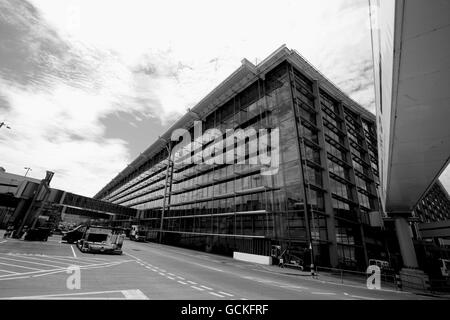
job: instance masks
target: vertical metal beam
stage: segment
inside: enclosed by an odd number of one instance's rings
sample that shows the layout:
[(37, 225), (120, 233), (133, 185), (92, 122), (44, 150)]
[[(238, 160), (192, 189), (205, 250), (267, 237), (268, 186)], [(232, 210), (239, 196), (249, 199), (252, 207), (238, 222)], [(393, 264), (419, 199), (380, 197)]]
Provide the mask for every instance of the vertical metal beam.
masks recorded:
[(166, 147), (168, 151), (168, 160), (166, 172), (165, 183), (164, 191), (163, 204), (161, 215), (160, 227), (159, 236), (159, 242), (162, 243), (163, 224), (166, 207), (167, 188), (168, 186), (169, 173), (171, 166), (171, 160), (172, 146), (170, 141)]
[(322, 180), (323, 188), (329, 192), (324, 193), (324, 202), (325, 212), (327, 215), (326, 219), (327, 227), (327, 232), (329, 244), (329, 251), (330, 263), (332, 267), (337, 267), (338, 263), (337, 246), (334, 210), (333, 210), (331, 194), (331, 188), (327, 158), (326, 144), (324, 131), (324, 127), (321, 104), (320, 101), (320, 94), (319, 83), (316, 79), (313, 83), (314, 107), (316, 114), (316, 120), (317, 126), (321, 129), (318, 134), (319, 141), (321, 166), (325, 169), (322, 173)]
[(295, 83), (295, 77), (292, 65), (287, 64), (287, 69), (289, 82), (289, 86), (291, 95), (291, 102), (292, 110), (294, 117), (295, 128), (297, 139), (297, 146), (299, 157), (300, 173), (301, 177), (304, 201), (303, 200), (304, 206), (305, 228), (306, 228), (307, 240), (310, 246), (311, 264), (313, 266), (315, 265), (314, 256), (314, 247), (312, 241), (308, 212), (308, 208), (307, 203), (308, 200), (305, 185), (304, 173), (303, 168), (303, 161), (301, 152), (300, 147), (300, 141), (303, 137), (300, 136), (298, 123), (299, 119), (296, 109), (296, 93), (294, 93)]

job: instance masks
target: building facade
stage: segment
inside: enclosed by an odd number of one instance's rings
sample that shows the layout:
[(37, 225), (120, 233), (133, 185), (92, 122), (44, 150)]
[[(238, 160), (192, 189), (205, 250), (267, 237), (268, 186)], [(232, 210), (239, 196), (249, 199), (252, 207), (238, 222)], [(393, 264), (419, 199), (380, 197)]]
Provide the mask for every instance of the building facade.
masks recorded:
[[(245, 60), (237, 70), (176, 123), (138, 158), (98, 193), (95, 198), (134, 208), (139, 210), (139, 222), (148, 226), (155, 239), (159, 237), (166, 243), (227, 254), (236, 251), (270, 256), (271, 245), (279, 245), (300, 257), (307, 266), (312, 262), (317, 265), (361, 269), (365, 268), (369, 258), (387, 259), (384, 232), (378, 201), (378, 161), (375, 116), (350, 99), (297, 53), (283, 46), (256, 66)], [(253, 160), (260, 159), (266, 150), (271, 154), (271, 165)], [(184, 138), (172, 139), (174, 131), (181, 128), (188, 133)], [(117, 224), (131, 223), (128, 218), (117, 217)], [(199, 138), (196, 129), (206, 133)], [(264, 149), (252, 148), (252, 142)], [(230, 138), (226, 133), (230, 131), (236, 134)], [(264, 134), (270, 137), (264, 145)], [(195, 137), (186, 144), (186, 137)]]
[(437, 222), (446, 221), (450, 220), (450, 198), (448, 192), (439, 180), (437, 180), (423, 198), (419, 202), (415, 207), (414, 214), (418, 219), (420, 223), (430, 223)]

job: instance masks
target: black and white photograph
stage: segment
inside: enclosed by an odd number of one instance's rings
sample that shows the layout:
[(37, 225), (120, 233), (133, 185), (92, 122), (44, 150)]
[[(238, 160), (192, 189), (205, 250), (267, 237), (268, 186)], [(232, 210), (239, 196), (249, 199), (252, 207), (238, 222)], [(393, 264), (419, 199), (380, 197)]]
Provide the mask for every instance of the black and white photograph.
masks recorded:
[(331, 302), (376, 304), (380, 301), (450, 302), (450, 137), (450, 0), (163, 0), (0, 0), (0, 300), (3, 310), (20, 306), (10, 300), (31, 301), (37, 307), (60, 301), (81, 305), (104, 300), (123, 300), (117, 307), (137, 303), (144, 308), (165, 304), (176, 319), (276, 318), (275, 303), (287, 302), (283, 310), (298, 315), (297, 302), (310, 301), (317, 313)]

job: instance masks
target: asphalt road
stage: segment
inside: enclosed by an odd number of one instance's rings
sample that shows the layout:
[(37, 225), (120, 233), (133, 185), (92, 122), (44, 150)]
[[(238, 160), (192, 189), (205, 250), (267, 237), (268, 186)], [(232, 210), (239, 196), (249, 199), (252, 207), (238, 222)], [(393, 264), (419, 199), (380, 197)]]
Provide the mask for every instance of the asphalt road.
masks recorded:
[[(60, 236), (53, 236), (46, 242), (29, 242), (13, 239), (3, 239), (3, 231), (0, 231), (0, 299), (159, 299), (168, 300), (175, 299), (210, 300), (252, 300), (283, 299), (308, 300), (312, 299), (353, 300), (404, 299), (413, 300), (434, 299), (425, 296), (391, 290), (370, 290), (361, 285), (340, 285), (312, 278), (308, 275), (282, 270), (275, 266), (264, 266), (237, 261), (231, 258), (180, 248), (150, 243), (139, 243), (125, 240), (123, 256), (80, 253), (76, 246), (61, 242)], [(74, 288), (74, 274), (70, 266), (79, 266), (80, 288)]]

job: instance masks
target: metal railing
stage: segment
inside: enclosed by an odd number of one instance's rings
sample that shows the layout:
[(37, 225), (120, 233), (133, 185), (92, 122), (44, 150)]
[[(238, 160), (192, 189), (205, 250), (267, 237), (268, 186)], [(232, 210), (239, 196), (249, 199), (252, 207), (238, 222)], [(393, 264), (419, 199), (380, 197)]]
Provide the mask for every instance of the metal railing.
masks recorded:
[[(432, 279), (428, 280), (422, 276), (412, 274), (405, 276), (400, 279), (400, 274), (388, 273), (382, 271), (380, 277), (382, 289), (413, 291), (438, 294), (450, 293), (450, 279)], [(357, 285), (362, 287), (366, 287), (368, 277), (371, 275), (364, 272), (336, 268), (332, 268), (317, 266), (315, 269), (315, 273), (319, 279), (331, 282), (342, 284)]]
[[(316, 274), (320, 279), (342, 284), (358, 285), (363, 287), (367, 287), (367, 280), (370, 275), (364, 272), (336, 268), (332, 268), (316, 266)], [(395, 289), (395, 291), (398, 287), (396, 276), (393, 274), (389, 274), (382, 272), (380, 276), (381, 284), (381, 288)]]

